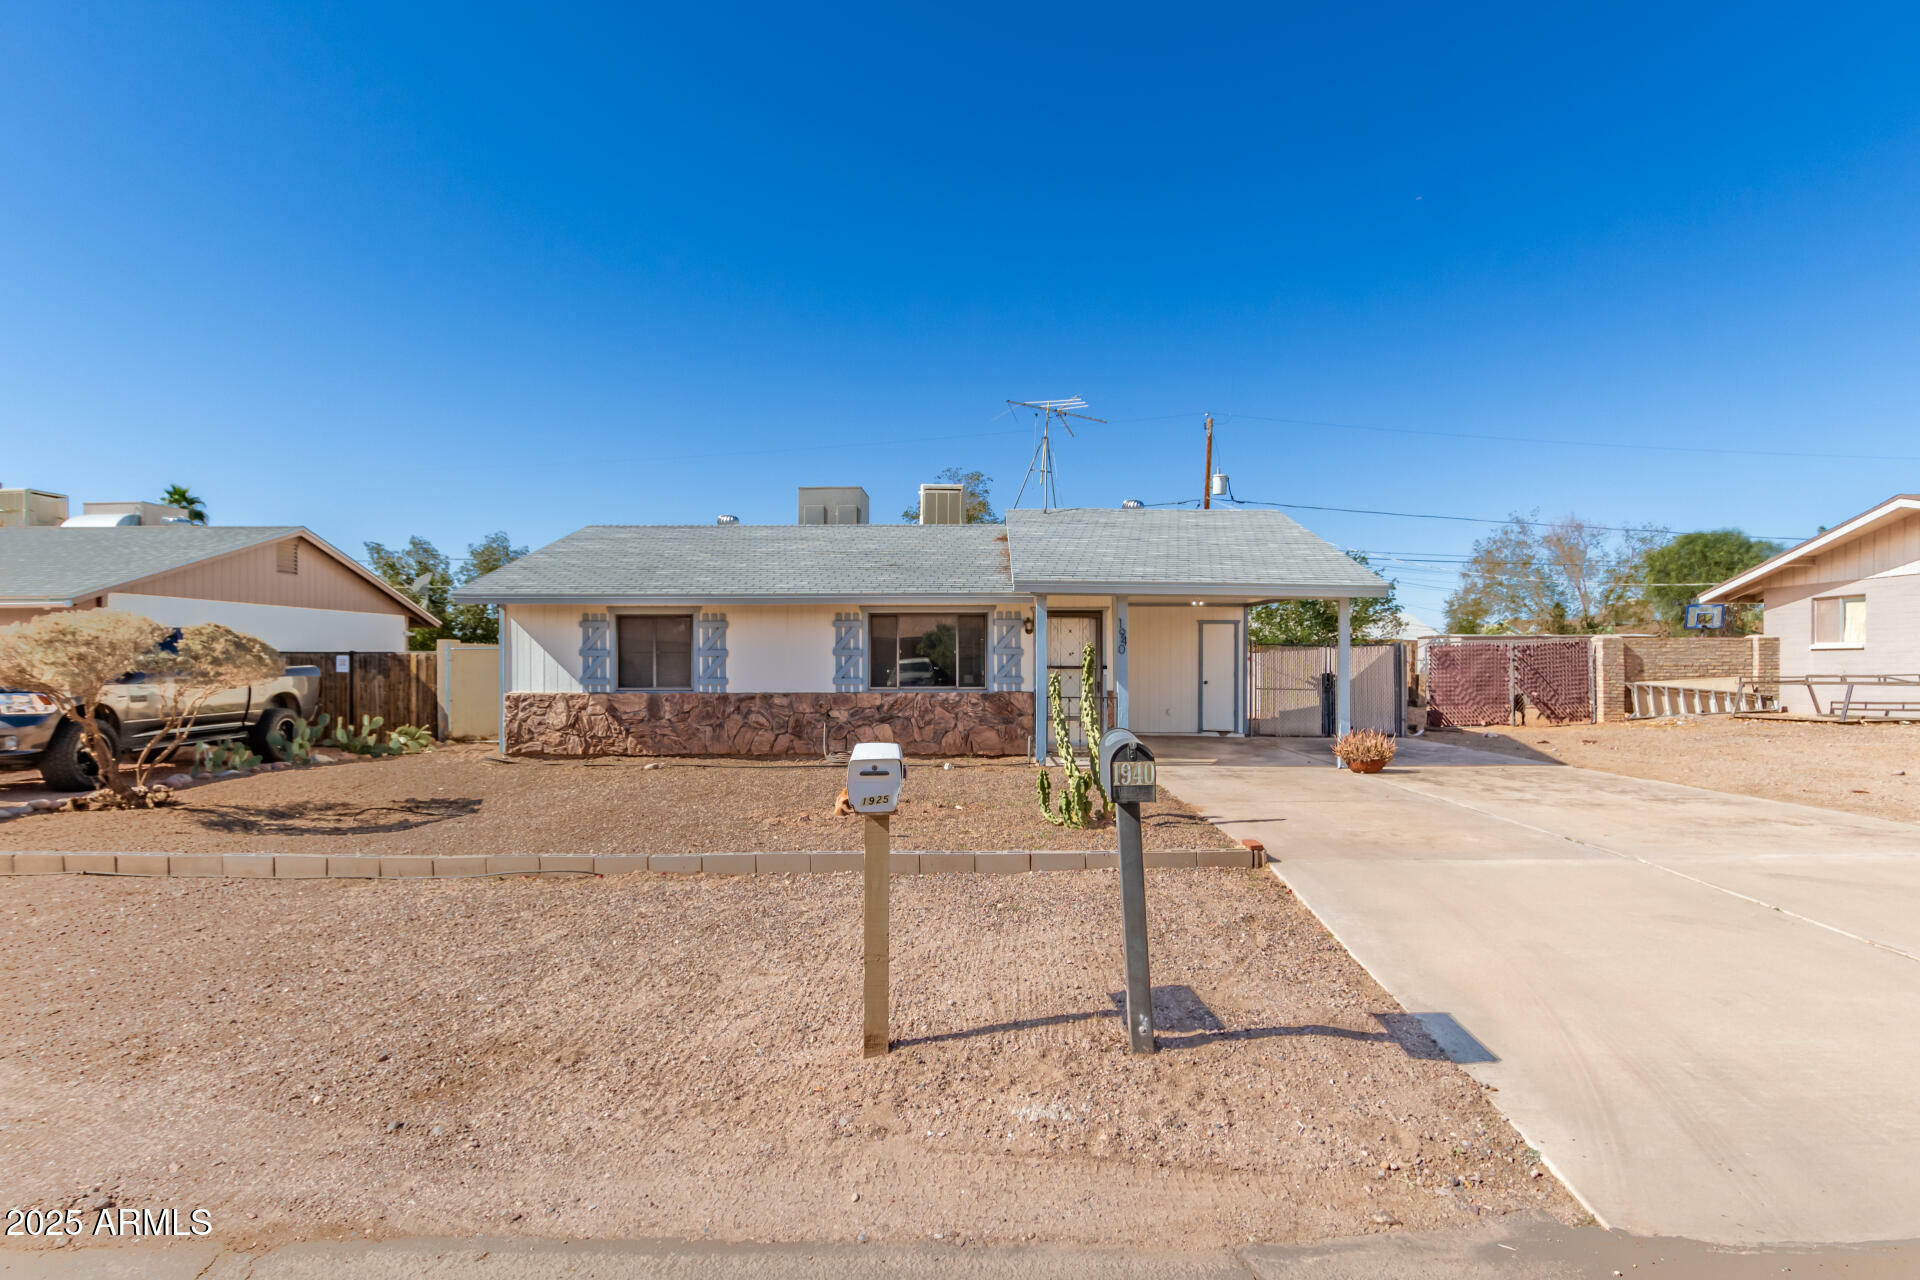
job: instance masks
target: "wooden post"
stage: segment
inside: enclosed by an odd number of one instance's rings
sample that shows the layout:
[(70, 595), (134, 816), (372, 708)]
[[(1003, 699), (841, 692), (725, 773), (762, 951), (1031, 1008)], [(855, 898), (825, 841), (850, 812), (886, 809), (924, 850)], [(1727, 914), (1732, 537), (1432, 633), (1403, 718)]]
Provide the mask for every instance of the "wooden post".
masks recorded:
[(884, 1056), (890, 1051), (889, 1010), (890, 814), (869, 814), (864, 816), (864, 902), (863, 1058)]

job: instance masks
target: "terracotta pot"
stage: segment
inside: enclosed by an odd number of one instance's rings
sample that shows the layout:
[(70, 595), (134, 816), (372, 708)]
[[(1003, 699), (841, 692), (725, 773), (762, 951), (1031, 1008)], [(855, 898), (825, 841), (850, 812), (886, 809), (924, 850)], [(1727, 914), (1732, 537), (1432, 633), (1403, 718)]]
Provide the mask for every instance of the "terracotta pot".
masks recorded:
[(1383, 769), (1387, 762), (1383, 760), (1353, 760), (1347, 762), (1347, 767), (1352, 771), (1358, 773), (1376, 773)]

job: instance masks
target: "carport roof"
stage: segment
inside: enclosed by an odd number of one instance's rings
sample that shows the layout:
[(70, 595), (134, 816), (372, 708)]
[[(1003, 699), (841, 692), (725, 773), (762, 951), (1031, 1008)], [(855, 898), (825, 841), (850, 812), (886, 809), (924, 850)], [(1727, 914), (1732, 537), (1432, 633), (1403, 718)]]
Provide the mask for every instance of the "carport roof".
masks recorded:
[(1075, 509), (1042, 512), (1018, 508), (1000, 525), (696, 525), (588, 526), (453, 592), (455, 603), (701, 604), (729, 601), (895, 601), (1014, 597), (1038, 592), (1122, 594), (1184, 598), (1198, 594), (1239, 599), (1373, 597), (1386, 595), (1387, 584), (1363, 566), (1278, 512)]
[(1021, 592), (1078, 592), (1181, 595), (1199, 593), (1267, 598), (1377, 597), (1387, 595), (1388, 584), (1370, 570), (1279, 511), (1228, 508), (1204, 510), (1079, 508), (1048, 511), (1020, 509), (1007, 512), (1014, 584)]

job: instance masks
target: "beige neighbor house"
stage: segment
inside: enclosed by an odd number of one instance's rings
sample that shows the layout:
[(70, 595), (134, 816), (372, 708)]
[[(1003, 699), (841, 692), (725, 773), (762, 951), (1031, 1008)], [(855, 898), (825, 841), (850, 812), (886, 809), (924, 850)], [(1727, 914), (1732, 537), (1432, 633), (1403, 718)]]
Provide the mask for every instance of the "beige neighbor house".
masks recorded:
[[(1788, 682), (1810, 675), (1901, 676), (1920, 681), (1920, 495), (1898, 495), (1701, 594), (1701, 603), (1764, 603), (1764, 634), (1778, 637), (1783, 710), (1830, 713), (1844, 686), (1805, 688)], [(1857, 701), (1905, 700), (1920, 703), (1920, 689), (1875, 689), (1863, 682), (1853, 689)]]
[[(1013, 509), (1002, 524), (869, 525), (864, 490), (840, 489), (844, 502), (801, 501), (797, 525), (589, 526), (455, 591), (454, 600), (502, 607), (502, 750), (530, 754), (816, 755), (864, 740), (899, 741), (910, 756), (1045, 754), (1050, 744), (1035, 734), (1036, 692), (1060, 674), (1077, 744), (1079, 698), (1088, 691), (1103, 699), (1103, 723), (1156, 733), (1246, 733), (1247, 610), (1258, 602), (1298, 598), (1338, 599), (1344, 625), (1352, 599), (1386, 595), (1385, 581), (1280, 513), (1265, 510)], [(1095, 647), (1097, 690), (1080, 689), (1082, 652)], [(1340, 721), (1350, 722), (1350, 679), (1339, 684)], [(942, 506), (923, 495), (922, 516)]]
[(340, 651), (395, 652), (407, 650), (409, 627), (438, 625), (435, 618), (361, 565), (302, 527), (200, 526), (164, 523), (85, 527), (0, 527), (0, 626), (52, 610), (106, 608), (133, 612), (174, 628), (214, 621), (260, 638), (284, 652)]

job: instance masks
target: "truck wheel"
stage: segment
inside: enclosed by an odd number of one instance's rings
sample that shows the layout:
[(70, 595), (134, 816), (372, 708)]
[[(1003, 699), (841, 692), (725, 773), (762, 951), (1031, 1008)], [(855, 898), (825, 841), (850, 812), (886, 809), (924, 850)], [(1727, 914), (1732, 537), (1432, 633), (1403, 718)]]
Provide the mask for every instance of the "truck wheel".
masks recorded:
[[(249, 731), (249, 744), (254, 752), (267, 762), (282, 762), (288, 760), (290, 755), (284, 740), (291, 730), (296, 717), (292, 710), (283, 706), (274, 706), (265, 710)], [(268, 737), (276, 733), (282, 737), (282, 745), (276, 748)]]
[[(39, 766), (43, 780), (51, 789), (76, 792), (96, 790), (99, 786), (99, 770), (86, 745), (84, 733), (80, 725), (72, 720), (64, 720), (55, 731)], [(102, 724), (101, 729), (110, 749), (118, 749), (110, 726)]]

